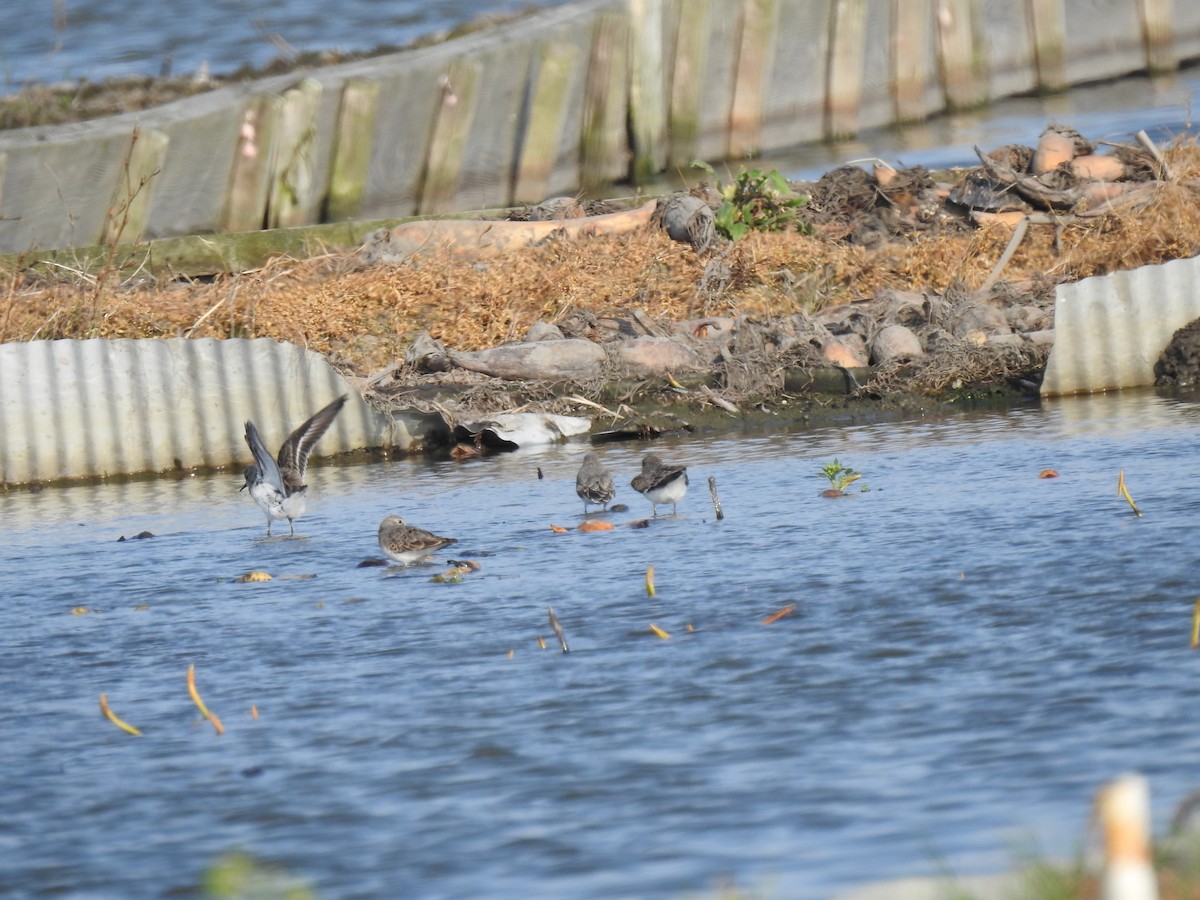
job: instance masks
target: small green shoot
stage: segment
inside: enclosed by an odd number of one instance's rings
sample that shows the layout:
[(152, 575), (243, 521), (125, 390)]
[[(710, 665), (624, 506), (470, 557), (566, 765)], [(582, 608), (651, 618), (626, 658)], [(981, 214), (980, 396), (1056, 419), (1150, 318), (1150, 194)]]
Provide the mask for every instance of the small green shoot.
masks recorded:
[(819, 473), (829, 480), (831, 486), (829, 491), (825, 492), (824, 496), (840, 496), (845, 494), (845, 490), (848, 486), (862, 477), (860, 473), (849, 467), (844, 467), (836, 458), (822, 467)]
[(749, 169), (741, 168), (732, 181), (722, 184), (710, 164), (696, 160), (691, 167), (701, 169), (713, 180), (723, 200), (715, 215), (715, 224), (718, 231), (734, 241), (741, 239), (751, 230), (780, 231), (794, 227), (807, 232), (807, 226), (798, 220), (798, 210), (808, 202), (808, 197), (796, 193), (785, 177), (776, 170)]

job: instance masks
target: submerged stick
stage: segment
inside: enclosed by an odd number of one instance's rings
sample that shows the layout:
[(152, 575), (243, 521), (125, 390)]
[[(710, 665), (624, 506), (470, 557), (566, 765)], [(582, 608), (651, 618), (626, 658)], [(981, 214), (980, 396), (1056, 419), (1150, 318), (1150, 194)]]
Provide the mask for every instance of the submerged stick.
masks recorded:
[(1137, 517), (1142, 517), (1142, 513), (1130, 495), (1125, 484), (1123, 470), (1119, 471), (1118, 486), (1118, 495), (1125, 499)]
[(209, 721), (214, 727), (218, 735), (222, 735), (224, 731), (223, 725), (218, 717), (209, 711), (200, 696), (195, 684), (195, 676), (194, 665), (189, 665), (187, 676), (187, 684), (189, 695), (205, 719)]
[(569, 650), (564, 631), (552, 608), (548, 606), (548, 616), (550, 625), (559, 641), (562, 652), (567, 654)]
[(137, 728), (120, 719), (109, 707), (105, 693), (100, 693), (100, 709), (103, 715), (111, 722), (119, 728), (129, 734), (136, 736), (141, 736), (142, 732)]
[(714, 508), (717, 521), (723, 520), (724, 516), (720, 500), (717, 491), (715, 476), (708, 476), (708, 485)]

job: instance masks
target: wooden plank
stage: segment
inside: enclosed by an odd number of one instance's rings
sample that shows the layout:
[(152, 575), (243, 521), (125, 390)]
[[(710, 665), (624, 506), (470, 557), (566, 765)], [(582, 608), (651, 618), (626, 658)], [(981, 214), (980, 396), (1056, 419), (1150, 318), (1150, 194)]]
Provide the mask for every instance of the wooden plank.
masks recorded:
[(986, 72), (986, 50), (980, 45), (981, 35), (977, 32), (981, 28), (978, 0), (936, 0), (936, 17), (938, 28), (940, 66), (947, 105), (951, 109), (965, 109), (977, 107), (989, 100)]
[(1033, 37), (1038, 86), (1042, 91), (1055, 92), (1065, 90), (1068, 86), (1066, 51), (1066, 18), (1063, 0), (1027, 0), (1030, 24)]
[(598, 16), (594, 27), (585, 93), (580, 144), (581, 186), (586, 190), (607, 184), (625, 175), (628, 146), (625, 125), (628, 107), (627, 79), (626, 74), (628, 21), (623, 14), (606, 10)]
[[(1139, 12), (1143, 26), (1147, 67), (1151, 73), (1158, 73), (1174, 71), (1178, 68), (1179, 62), (1175, 47), (1172, 0), (1138, 0)], [(1195, 0), (1183, 0), (1183, 2), (1195, 2)]]
[(649, 181), (664, 170), (667, 158), (666, 85), (664, 66), (664, 12), (662, 0), (627, 0), (630, 19), (629, 64), (629, 106), (630, 140), (632, 153), (631, 174), (634, 184)]
[(462, 176), (463, 166), (478, 99), (483, 70), (479, 63), (466, 58), (459, 58), (452, 61), (441, 81), (441, 96), (436, 111), (422, 183), (420, 212), (428, 214), (451, 212)]
[(858, 132), (858, 116), (862, 98), (866, 48), (867, 2), (863, 0), (836, 0), (832, 7), (831, 38), (829, 49), (829, 76), (826, 101), (826, 137), (837, 140), (851, 137)]
[(169, 136), (158, 130), (143, 131), (135, 127), (107, 211), (99, 242), (103, 245), (139, 241), (148, 221), (156, 176), (161, 172), (169, 144)]
[(271, 186), (267, 209), (267, 227), (289, 227), (314, 222), (318, 215), (323, 186), (317, 186), (315, 167), (316, 160), (317, 120), (323, 86), (313, 78), (305, 78), (295, 87), (283, 92), (279, 109), (278, 137), (274, 144), (271, 169)]
[(329, 186), (326, 198), (325, 219), (334, 221), (353, 218), (360, 214), (371, 159), (381, 84), (373, 79), (354, 78), (346, 81), (342, 89), (335, 134)]
[(512, 194), (513, 202), (537, 203), (546, 198), (569, 111), (570, 87), (581, 54), (576, 45), (556, 42), (541, 44), (538, 49), (531, 78), (529, 109)]
[(932, 0), (893, 0), (893, 58), (895, 113), (897, 121), (903, 123), (918, 121), (927, 117), (932, 110), (927, 99), (930, 85), (937, 76), (930, 63), (934, 60), (929, 40), (933, 15)]
[(729, 119), (728, 154), (731, 158), (757, 154), (762, 150), (762, 132), (769, 78), (777, 39), (778, 0), (743, 0), (741, 11), (741, 30), (737, 63)]
[(708, 53), (712, 0), (686, 0), (686, 11), (678, 18), (668, 120), (669, 124), (668, 163), (685, 167), (699, 156), (698, 143), (701, 125), (701, 104)]
[(222, 220), (222, 230), (234, 232), (258, 230), (266, 227), (266, 210), (271, 184), (271, 169), (281, 101), (277, 96), (264, 95), (249, 99), (244, 109)]

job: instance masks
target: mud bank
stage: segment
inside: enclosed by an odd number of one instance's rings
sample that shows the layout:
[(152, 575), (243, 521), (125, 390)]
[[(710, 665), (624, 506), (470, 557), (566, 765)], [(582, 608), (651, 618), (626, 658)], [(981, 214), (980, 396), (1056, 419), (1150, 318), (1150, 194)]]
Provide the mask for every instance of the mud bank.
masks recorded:
[[(514, 211), (505, 221), (464, 222), (428, 241), (428, 222), (382, 228), (359, 247), (334, 247), (308, 259), (278, 258), (255, 270), (187, 278), (137, 267), (138, 249), (114, 248), (108, 264), (87, 277), (58, 261), (51, 272), (24, 264), (8, 272), (0, 299), (0, 340), (103, 337), (271, 337), (321, 352), (377, 407), (439, 410), (453, 421), (521, 408), (597, 417), (596, 431), (661, 430), (686, 414), (690, 427), (747, 426), (892, 415), (1017, 399), (1034, 392), (1054, 340), (1054, 291), (1063, 282), (1200, 254), (1200, 151), (1193, 143), (1099, 147), (1069, 128), (1052, 127), (1038, 147), (995, 147), (972, 170), (946, 174), (876, 165), (835, 169), (814, 183), (779, 185), (754, 170), (698, 184), (689, 195), (602, 205), (575, 198)], [(731, 226), (746, 233), (736, 242), (725, 237)], [(662, 413), (666, 426), (643, 421)]]

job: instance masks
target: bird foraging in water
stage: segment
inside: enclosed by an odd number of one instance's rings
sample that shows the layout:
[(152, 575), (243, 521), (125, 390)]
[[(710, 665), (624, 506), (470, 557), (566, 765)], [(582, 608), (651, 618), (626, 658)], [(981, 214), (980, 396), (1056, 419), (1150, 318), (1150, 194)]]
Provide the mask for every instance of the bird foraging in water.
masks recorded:
[(615, 495), (615, 487), (611, 473), (600, 461), (596, 454), (588, 453), (584, 457), (576, 479), (576, 493), (583, 500), (586, 516), (590, 504), (600, 504), (607, 511), (607, 505)]
[(392, 560), (405, 566), (409, 566), (418, 563), (444, 547), (457, 543), (457, 539), (437, 535), (423, 529), (407, 525), (400, 516), (390, 515), (382, 520), (378, 533), (378, 540), (381, 550)]
[(250, 496), (267, 515), (267, 536), (271, 534), (271, 520), (285, 519), (289, 520), (290, 533), (294, 535), (294, 520), (304, 513), (306, 486), (304, 480), (308, 458), (313, 447), (328, 429), (346, 402), (347, 396), (343, 395), (317, 412), (294, 431), (281, 446), (276, 461), (266, 449), (254, 424), (248, 419), (245, 423), (245, 439), (255, 460), (254, 464), (246, 468), (244, 474), (245, 482), (240, 490), (248, 488)]
[(670, 503), (672, 507), (672, 514), (676, 514), (676, 503), (685, 496), (688, 483), (686, 466), (666, 465), (656, 454), (650, 453), (643, 458), (642, 472), (631, 480), (631, 487), (651, 500), (654, 516), (657, 517), (657, 505)]

